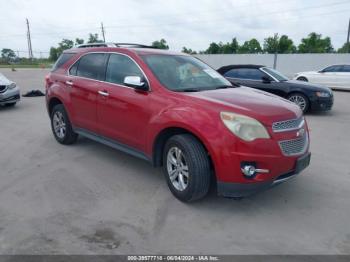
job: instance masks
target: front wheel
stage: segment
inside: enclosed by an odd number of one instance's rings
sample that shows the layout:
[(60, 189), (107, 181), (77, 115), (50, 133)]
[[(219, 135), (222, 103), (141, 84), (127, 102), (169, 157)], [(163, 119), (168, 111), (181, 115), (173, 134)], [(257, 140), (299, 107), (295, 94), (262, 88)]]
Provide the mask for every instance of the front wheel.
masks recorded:
[(304, 95), (300, 93), (293, 93), (288, 96), (287, 99), (292, 102), (299, 106), (301, 110), (305, 113), (309, 110), (309, 102), (308, 98)]
[(210, 164), (208, 155), (204, 147), (196, 138), (189, 134), (184, 134), (180, 135), (176, 135), (172, 137), (167, 141), (163, 154), (163, 169), (167, 182), (169, 188), (175, 197), (184, 202), (188, 202), (202, 198), (208, 193), (210, 184), (210, 178), (211, 174), (210, 169)]

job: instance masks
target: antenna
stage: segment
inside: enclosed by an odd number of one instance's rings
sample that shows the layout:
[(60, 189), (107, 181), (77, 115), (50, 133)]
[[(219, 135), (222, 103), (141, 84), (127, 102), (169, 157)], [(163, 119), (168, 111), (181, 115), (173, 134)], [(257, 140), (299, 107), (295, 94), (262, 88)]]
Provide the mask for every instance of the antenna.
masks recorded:
[(31, 41), (30, 28), (28, 19), (26, 17), (27, 31), (27, 37), (28, 47), (28, 51), (29, 59), (32, 59), (33, 57), (32, 45)]

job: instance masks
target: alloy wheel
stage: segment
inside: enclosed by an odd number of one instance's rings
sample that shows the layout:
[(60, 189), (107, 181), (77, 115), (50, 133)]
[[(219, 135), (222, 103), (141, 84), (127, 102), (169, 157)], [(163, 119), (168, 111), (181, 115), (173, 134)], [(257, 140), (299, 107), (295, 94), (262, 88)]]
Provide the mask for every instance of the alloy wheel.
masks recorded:
[(302, 111), (304, 111), (306, 107), (307, 103), (304, 97), (303, 97), (299, 95), (293, 95), (289, 97), (289, 101), (290, 101), (294, 103), (300, 107)]
[(62, 139), (65, 137), (66, 133), (66, 124), (65, 119), (62, 113), (58, 111), (54, 113), (53, 118), (53, 125), (54, 131), (57, 137), (61, 139)]
[(175, 146), (169, 149), (167, 156), (167, 169), (170, 180), (173, 186), (179, 191), (183, 191), (187, 188), (189, 180), (189, 172), (185, 157), (181, 149)]

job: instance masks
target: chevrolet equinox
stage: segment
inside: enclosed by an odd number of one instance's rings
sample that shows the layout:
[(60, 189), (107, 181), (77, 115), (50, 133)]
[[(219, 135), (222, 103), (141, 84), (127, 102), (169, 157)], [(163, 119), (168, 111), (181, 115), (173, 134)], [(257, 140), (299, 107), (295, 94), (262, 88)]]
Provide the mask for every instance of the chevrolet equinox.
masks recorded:
[(215, 185), (219, 196), (240, 198), (280, 183), (293, 177), (307, 167), (310, 161), (308, 127), (301, 110), (298, 106), (284, 99), (268, 93), (242, 86), (236, 87), (206, 64), (190, 55), (148, 48), (141, 45), (114, 44), (110, 45), (79, 47), (64, 51), (46, 78), (46, 100), (54, 137), (59, 143), (67, 145), (76, 142), (79, 134), (148, 161), (156, 167), (162, 166), (168, 186), (175, 197), (183, 201), (192, 201), (206, 196), (211, 185)]

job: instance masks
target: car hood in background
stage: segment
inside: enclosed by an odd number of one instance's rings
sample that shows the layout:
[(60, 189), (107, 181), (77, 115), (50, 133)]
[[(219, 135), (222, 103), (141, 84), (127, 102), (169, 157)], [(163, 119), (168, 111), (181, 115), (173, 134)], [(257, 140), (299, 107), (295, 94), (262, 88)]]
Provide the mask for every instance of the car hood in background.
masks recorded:
[[(272, 94), (248, 87), (242, 87), (238, 88), (232, 88), (191, 93), (192, 96), (222, 105), (230, 107), (230, 112), (246, 115), (257, 119), (265, 124), (270, 125), (274, 122), (289, 119), (294, 119), (300, 117), (302, 113), (299, 107), (293, 103)], [(227, 108), (222, 110), (228, 110)]]
[(0, 73), (0, 85), (9, 85), (14, 82), (11, 82), (13, 81), (8, 80), (5, 76)]

